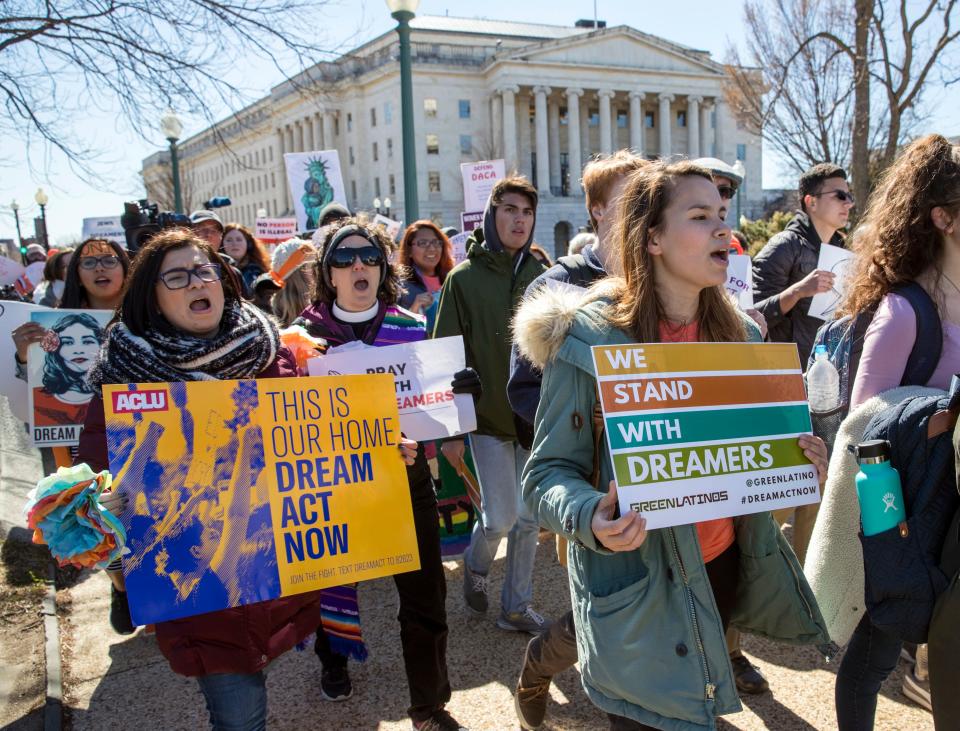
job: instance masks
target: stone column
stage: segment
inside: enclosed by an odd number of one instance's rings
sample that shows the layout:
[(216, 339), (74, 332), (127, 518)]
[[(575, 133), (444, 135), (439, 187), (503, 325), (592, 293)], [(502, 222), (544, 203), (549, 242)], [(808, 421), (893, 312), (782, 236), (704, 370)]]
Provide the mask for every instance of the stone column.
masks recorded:
[(307, 116), (303, 121), (303, 125), (305, 129), (305, 137), (306, 151), (314, 151), (318, 149), (315, 139), (314, 126), (314, 120)]
[(704, 98), (700, 96), (694, 95), (688, 97), (687, 117), (688, 135), (688, 154), (691, 159), (699, 158), (700, 156), (706, 154), (701, 152), (700, 141), (700, 132), (699, 128), (700, 116), (699, 107)]
[(521, 173), (532, 181), (533, 175), (533, 162), (531, 153), (535, 152), (535, 145), (531, 133), (530, 109), (532, 98), (532, 90), (531, 93), (524, 93), (519, 95), (517, 104), (519, 113), (518, 166)]
[(302, 123), (299, 121), (294, 122), (294, 127), (296, 139), (296, 151), (301, 152), (305, 151), (304, 136), (304, 129)]
[(324, 147), (322, 129), (322, 115), (318, 114), (313, 114), (312, 121), (315, 148), (313, 149), (320, 150), (326, 149)]
[(560, 125), (560, 109), (558, 101), (548, 101), (548, 135), (549, 149), (550, 187), (559, 191), (561, 187)]
[(671, 135), (672, 125), (670, 104), (674, 101), (674, 96), (666, 93), (662, 93), (658, 96), (659, 104), (659, 116), (658, 120), (659, 130), (659, 154), (661, 158), (666, 159), (671, 155)]
[(289, 195), (286, 171), (283, 155), (289, 151), (286, 145), (286, 134), (284, 128), (277, 128), (278, 155), (275, 164), (277, 169), (276, 173), (280, 181), (280, 210), (276, 211), (276, 215), (280, 215), (288, 208)]
[(629, 93), (630, 108), (629, 117), (630, 145), (637, 155), (644, 155), (644, 121), (642, 103), (645, 98), (644, 92), (634, 90)]
[(503, 118), (503, 151), (506, 170), (509, 171), (515, 168), (519, 168), (516, 105), (516, 95), (519, 90), (518, 86), (509, 86), (501, 89)]
[(324, 149), (337, 149), (334, 140), (334, 116), (332, 112), (325, 112), (322, 116), (323, 139)]
[(495, 92), (491, 97), (491, 151), (494, 159), (503, 155), (503, 102), (502, 97), (499, 93)]
[(610, 154), (613, 147), (611, 117), (611, 100), (614, 95), (613, 91), (609, 89), (600, 89), (597, 93), (599, 104), (600, 140), (600, 152), (604, 154)]
[(286, 152), (290, 153), (295, 151), (294, 140), (294, 131), (292, 125), (287, 124), (289, 125), (285, 125), (286, 142), (285, 149)]
[(724, 146), (726, 141), (723, 135), (723, 123), (725, 115), (725, 110), (726, 104), (721, 99), (717, 99), (715, 109), (716, 122), (714, 129), (715, 156), (720, 159), (726, 161)]
[(569, 170), (570, 181), (569, 190), (571, 196), (581, 196), (582, 190), (580, 181), (582, 168), (580, 99), (583, 95), (583, 90), (578, 88), (568, 88), (566, 91), (568, 115), (568, 127), (567, 131)]
[(708, 100), (700, 109), (700, 154), (703, 156), (714, 156), (713, 149), (713, 145), (711, 120), (712, 112), (714, 107), (713, 102)]
[(542, 198), (550, 195), (550, 171), (547, 108), (547, 95), (551, 92), (550, 87), (538, 86), (534, 88), (535, 102), (535, 139), (537, 187)]
[(590, 140), (590, 131), (589, 116), (590, 112), (589, 105), (586, 94), (580, 99), (581, 139), (581, 158), (580, 162), (581, 166), (589, 159), (593, 156), (593, 149)]

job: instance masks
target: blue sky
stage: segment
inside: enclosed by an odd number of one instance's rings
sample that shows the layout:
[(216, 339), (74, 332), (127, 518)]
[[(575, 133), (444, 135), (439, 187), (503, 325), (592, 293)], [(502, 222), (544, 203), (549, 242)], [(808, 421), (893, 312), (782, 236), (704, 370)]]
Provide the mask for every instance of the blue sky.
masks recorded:
[[(21, 142), (8, 139), (0, 143), (0, 159), (13, 161), (0, 169), (0, 238), (15, 237), (15, 227), (8, 203), (16, 197), (21, 206), (21, 223), (25, 234), (32, 231), (32, 217), (39, 212), (33, 201), (37, 186), (43, 186), (50, 198), (47, 210), (51, 242), (65, 241), (79, 235), (82, 217), (120, 215), (123, 201), (142, 196), (138, 173), (143, 158), (166, 145), (159, 130), (147, 141), (131, 132), (118, 117), (111, 99), (90, 100), (88, 115), (76, 122), (78, 133), (104, 153), (97, 167), (99, 178), (93, 185), (76, 177), (65, 160), (34, 147), (29, 167)], [(685, 0), (675, 3), (628, 0), (596, 0), (597, 16), (611, 25), (625, 24), (679, 43), (711, 52), (716, 60), (723, 61), (731, 42), (743, 48), (742, 0)], [(523, 0), (486, 0), (481, 4), (459, 0), (422, 0), (417, 14), (452, 15), (569, 25), (579, 18), (593, 18), (593, 0)], [(328, 47), (345, 50), (394, 27), (383, 0), (334, 0), (324, 11), (330, 22), (325, 24), (324, 40)], [(921, 131), (935, 131), (950, 135), (960, 135), (960, 89), (954, 88), (938, 99)], [(260, 67), (242, 68), (243, 82), (252, 101), (282, 79), (278, 71), (264, 63)], [(778, 160), (767, 153), (764, 157), (764, 187), (783, 187), (791, 184)], [(184, 138), (202, 129), (202, 121), (185, 118)]]

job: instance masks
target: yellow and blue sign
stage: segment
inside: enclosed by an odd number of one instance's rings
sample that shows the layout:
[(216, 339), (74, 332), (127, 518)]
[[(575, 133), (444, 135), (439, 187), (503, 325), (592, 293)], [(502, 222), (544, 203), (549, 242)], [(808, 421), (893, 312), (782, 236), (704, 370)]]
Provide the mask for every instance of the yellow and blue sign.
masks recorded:
[(130, 497), (122, 519), (127, 529), (128, 554), (122, 559), (132, 616), (137, 624), (154, 623), (418, 569), (420, 565), (406, 471), (398, 448), (400, 433), (392, 375), (375, 375), (103, 386), (110, 465), (115, 484)]

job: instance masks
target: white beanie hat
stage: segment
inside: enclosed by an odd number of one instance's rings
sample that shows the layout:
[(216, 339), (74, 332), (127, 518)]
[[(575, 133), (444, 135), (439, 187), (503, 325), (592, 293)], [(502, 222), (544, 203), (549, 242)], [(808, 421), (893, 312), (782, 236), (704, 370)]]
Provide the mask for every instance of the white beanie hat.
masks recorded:
[[(316, 261), (316, 254), (315, 250), (309, 241), (294, 237), (283, 242), (277, 245), (272, 256), (271, 266), (272, 272), (280, 278), (284, 280), (289, 277), (292, 273), (303, 266)], [(285, 265), (292, 255), (305, 246), (309, 251), (309, 255), (305, 257), (297, 264), (287, 271), (282, 271)]]

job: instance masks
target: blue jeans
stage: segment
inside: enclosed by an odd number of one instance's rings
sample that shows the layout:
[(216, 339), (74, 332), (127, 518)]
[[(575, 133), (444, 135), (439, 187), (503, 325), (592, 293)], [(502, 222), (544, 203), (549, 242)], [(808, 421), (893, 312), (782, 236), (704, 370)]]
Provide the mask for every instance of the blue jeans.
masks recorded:
[(516, 442), (485, 435), (470, 434), (470, 442), (481, 490), (483, 508), (481, 519), (475, 523), (470, 544), (463, 557), (471, 572), (484, 575), (488, 573), (502, 538), (507, 537), (507, 564), (501, 596), (501, 605), (504, 612), (521, 612), (532, 602), (532, 579), (539, 527), (521, 498), (520, 476), (530, 454)]
[(835, 689), (836, 712), (839, 731), (873, 731), (877, 697), (882, 683), (896, 667), (902, 646), (902, 641), (875, 627), (869, 619), (869, 615), (865, 614), (855, 631), (847, 647), (838, 671)]
[(205, 675), (196, 678), (205, 698), (210, 717), (211, 730), (216, 731), (264, 731), (266, 727), (267, 706), (266, 671), (251, 674), (231, 673)]

